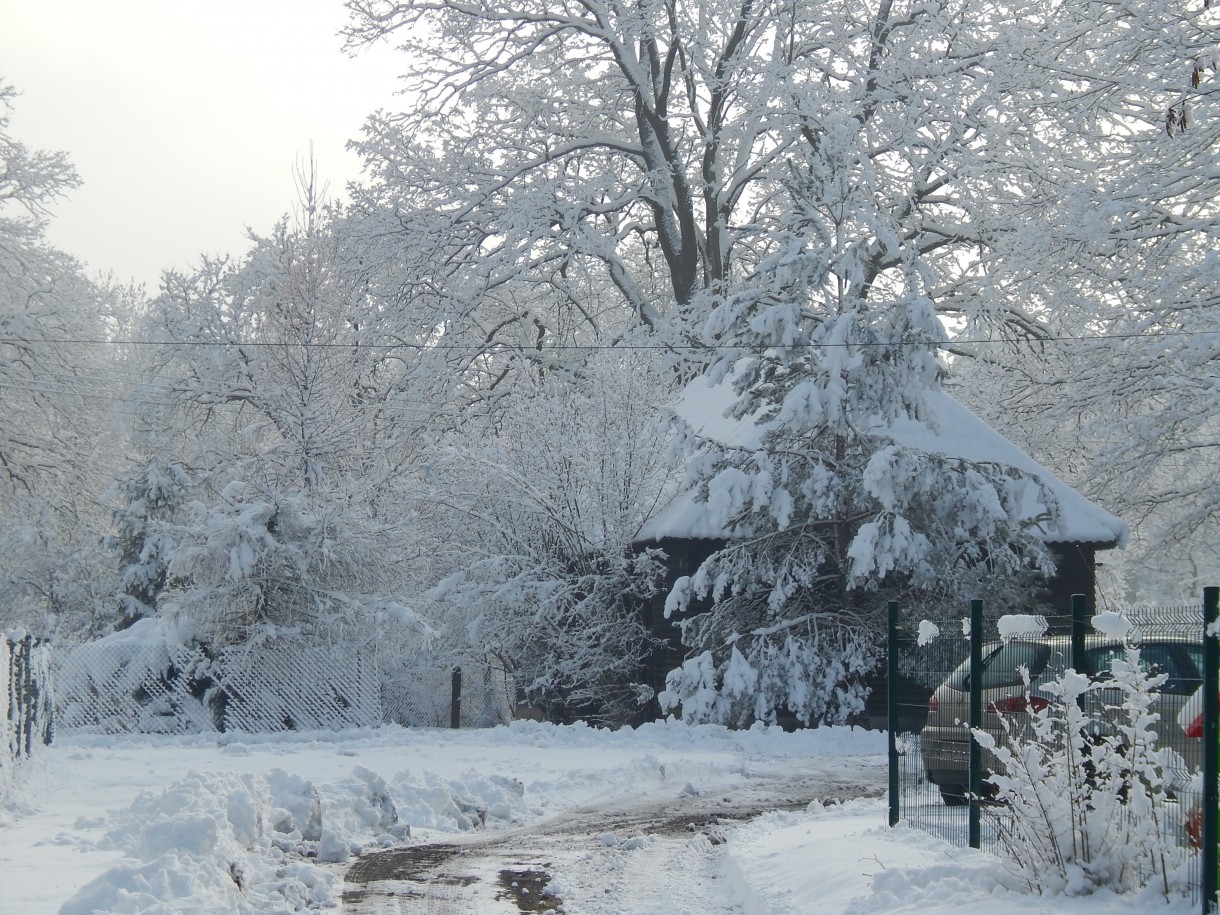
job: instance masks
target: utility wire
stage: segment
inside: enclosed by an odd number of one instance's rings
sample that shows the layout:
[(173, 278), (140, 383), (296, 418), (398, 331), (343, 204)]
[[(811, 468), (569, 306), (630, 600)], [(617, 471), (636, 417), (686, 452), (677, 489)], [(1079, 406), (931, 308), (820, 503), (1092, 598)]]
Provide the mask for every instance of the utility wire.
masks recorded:
[[(296, 343), (289, 341), (174, 341), (53, 338), (35, 339), (0, 337), (0, 345), (44, 345), (195, 347), (281, 347), (298, 346), (304, 348), (357, 350), (362, 349), (390, 350), (407, 348), (423, 351), (476, 351), (491, 345), (493, 341), (483, 344), (330, 342)], [(1002, 339), (968, 339), (879, 341), (789, 344), (775, 348), (833, 349), (854, 346), (934, 346), (940, 348), (969, 345), (1011, 345), (1017, 342), (1033, 343), (1152, 339), (1220, 335), (1218, 328), (1209, 330), (1140, 332), (1116, 334), (1090, 334), (1071, 336), (1030, 336), (1022, 340)], [(682, 344), (592, 344), (556, 344), (548, 346), (548, 350), (573, 351), (613, 350), (627, 351), (718, 350), (740, 348), (751, 345), (747, 343)], [(509, 345), (499, 341), (501, 347)], [(527, 343), (523, 348), (532, 349)]]

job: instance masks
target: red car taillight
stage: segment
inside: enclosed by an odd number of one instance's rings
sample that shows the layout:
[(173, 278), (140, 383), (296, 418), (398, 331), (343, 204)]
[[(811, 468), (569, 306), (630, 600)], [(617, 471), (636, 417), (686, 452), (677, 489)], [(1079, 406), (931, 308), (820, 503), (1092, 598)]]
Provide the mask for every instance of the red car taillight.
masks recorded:
[(985, 711), (993, 713), (1010, 714), (1042, 711), (1048, 707), (1050, 701), (1040, 696), (1012, 696), (988, 704)]
[(928, 708), (930, 713), (935, 713), (938, 711), (939, 705), (937, 698), (934, 695), (930, 697), (928, 704)]

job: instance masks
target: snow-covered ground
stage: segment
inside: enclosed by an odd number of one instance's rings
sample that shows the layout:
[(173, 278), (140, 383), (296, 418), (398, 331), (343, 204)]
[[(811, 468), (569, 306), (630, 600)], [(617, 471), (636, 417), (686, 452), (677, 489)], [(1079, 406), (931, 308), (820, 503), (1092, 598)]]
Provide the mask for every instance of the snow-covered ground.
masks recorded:
[[(564, 899), (564, 912), (591, 915), (762, 913), (978, 912), (985, 905), (990, 915), (1068, 913), (1196, 912), (1190, 901), (1140, 897), (1039, 898), (1021, 894), (997, 858), (949, 846), (915, 829), (885, 827), (885, 805), (875, 797), (884, 781), (884, 734), (832, 728), (788, 734), (773, 728), (738, 732), (666, 722), (617, 732), (518, 721), (508, 728), (459, 731), (384, 729), (351, 732), (156, 738), (64, 737), (32, 763), (0, 812), (0, 911), (23, 915), (103, 913), (277, 913), (310, 909), (405, 912), (408, 887), (378, 909), (344, 890), (344, 875), (360, 855), (436, 842), (496, 844), (544, 853), (553, 892)], [(686, 832), (648, 811), (714, 810), (719, 804), (736, 823)], [(444, 912), (517, 912), (511, 901), (459, 885), (464, 898)], [(790, 809), (758, 813), (772, 804)]]

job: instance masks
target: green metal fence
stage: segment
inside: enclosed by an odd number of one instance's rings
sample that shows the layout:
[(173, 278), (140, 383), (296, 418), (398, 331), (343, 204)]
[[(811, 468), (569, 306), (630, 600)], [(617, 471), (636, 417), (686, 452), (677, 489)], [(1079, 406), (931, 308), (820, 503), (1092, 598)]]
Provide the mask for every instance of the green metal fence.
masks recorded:
[[(1157, 693), (1157, 710), (1165, 719), (1155, 726), (1161, 743), (1179, 751), (1182, 761), (1163, 811), (1170, 822), (1179, 823), (1182, 846), (1201, 850), (1190, 857), (1189, 879), (1204, 914), (1217, 910), (1217, 759), (1220, 736), (1217, 720), (1218, 625), (1216, 621), (1220, 589), (1205, 589), (1203, 606), (1129, 609), (1118, 622), (1095, 628), (1083, 597), (1074, 598), (1070, 617), (999, 617), (977, 601), (939, 618), (912, 619), (895, 604), (889, 606), (888, 694), (889, 734), (889, 824), (902, 822), (940, 836), (951, 843), (1000, 853), (1005, 836), (1017, 828), (1005, 806), (991, 801), (987, 767), (994, 764), (975, 741), (967, 739), (966, 727), (993, 730), (1001, 716), (1028, 736), (1029, 707), (1040, 700), (1009, 675), (1022, 666), (1030, 670), (1044, 664), (1047, 676), (1070, 667), (1104, 678), (1123, 641), (1141, 646), (1141, 663), (1168, 676)], [(1213, 701), (1203, 703), (1203, 738), (1188, 739), (1177, 721), (1181, 709), (1196, 693)], [(1132, 626), (1125, 640), (1116, 635), (1124, 620)], [(970, 677), (970, 670), (983, 670), (982, 677)]]

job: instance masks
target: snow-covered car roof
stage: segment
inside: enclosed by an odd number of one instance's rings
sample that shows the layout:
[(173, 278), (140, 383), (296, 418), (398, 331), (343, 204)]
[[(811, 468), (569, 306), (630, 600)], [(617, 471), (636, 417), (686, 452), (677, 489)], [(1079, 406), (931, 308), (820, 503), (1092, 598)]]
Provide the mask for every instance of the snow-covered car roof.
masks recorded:
[[(953, 458), (1011, 466), (1039, 480), (1059, 503), (1056, 518), (1040, 527), (1045, 543), (1088, 543), (1104, 547), (1125, 546), (1130, 531), (1125, 522), (1084, 497), (945, 392), (936, 390), (926, 393), (927, 415), (923, 420), (905, 418), (879, 426), (876, 432), (901, 446)], [(769, 425), (750, 418), (735, 418), (726, 414), (737, 398), (730, 377), (716, 384), (701, 376), (690, 383), (674, 405), (674, 410), (699, 435), (730, 447), (759, 448)], [(692, 489), (681, 492), (642, 528), (639, 540), (670, 538), (721, 539), (729, 534), (717, 521), (706, 503), (699, 501)], [(1045, 506), (1031, 499), (1027, 517), (1033, 518), (1045, 512)]]

